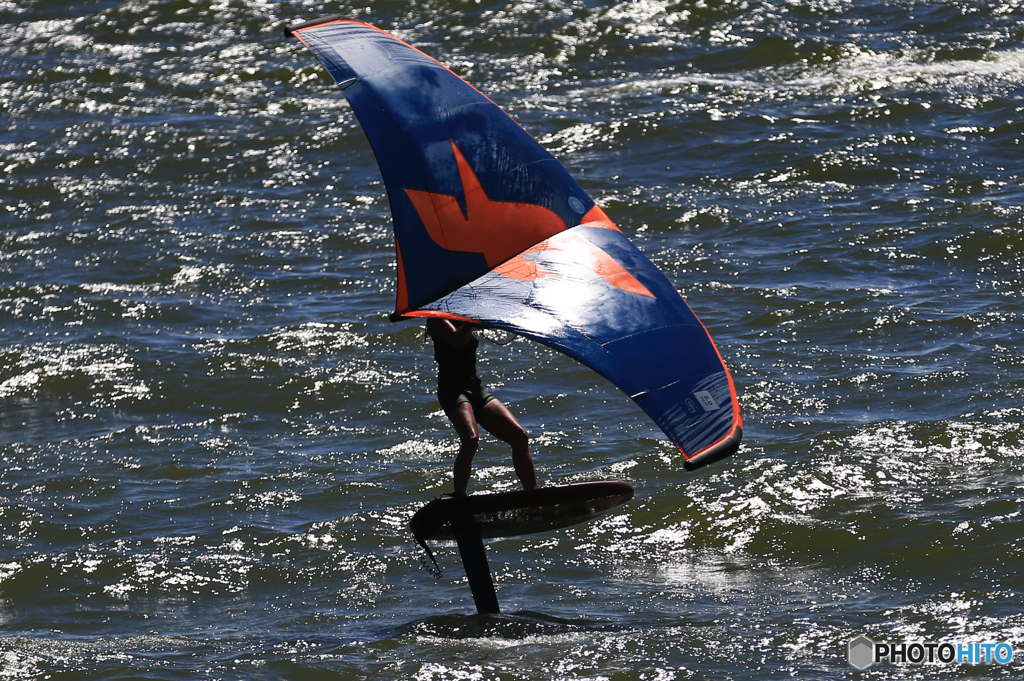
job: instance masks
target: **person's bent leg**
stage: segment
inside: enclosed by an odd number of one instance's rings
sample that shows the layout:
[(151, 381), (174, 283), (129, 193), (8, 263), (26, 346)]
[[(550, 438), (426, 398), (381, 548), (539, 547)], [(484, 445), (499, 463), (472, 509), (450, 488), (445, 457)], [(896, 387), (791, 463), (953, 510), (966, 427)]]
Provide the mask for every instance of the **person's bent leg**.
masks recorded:
[(480, 409), (479, 418), (480, 425), (496, 437), (510, 445), (512, 452), (513, 466), (525, 489), (536, 489), (538, 484), (535, 468), (529, 449), (529, 436), (510, 411), (499, 401), (495, 399), (490, 401)]
[(471, 405), (467, 402), (462, 402), (457, 405), (455, 409), (446, 413), (453, 425), (460, 439), (460, 447), (455, 460), (453, 474), (455, 493), (465, 493), (471, 476), (472, 461), (477, 451), (479, 443), (479, 433), (476, 420)]

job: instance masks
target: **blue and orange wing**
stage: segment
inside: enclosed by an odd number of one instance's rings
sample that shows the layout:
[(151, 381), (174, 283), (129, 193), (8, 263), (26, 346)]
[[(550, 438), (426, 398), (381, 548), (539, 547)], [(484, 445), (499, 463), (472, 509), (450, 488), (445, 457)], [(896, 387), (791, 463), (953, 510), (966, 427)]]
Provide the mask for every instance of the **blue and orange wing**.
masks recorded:
[(631, 397), (671, 439), (683, 455), (686, 467), (691, 470), (736, 452), (742, 437), (742, 419), (733, 380), (708, 332), (669, 281), (612, 223), (605, 218), (560, 232), (458, 290), (410, 314), (418, 316), (439, 315), (469, 319), (531, 338), (562, 352), (593, 368)]
[(404, 314), (471, 281), (539, 241), (577, 224), (594, 203), (560, 164), (521, 127), (489, 99), (432, 58), (387, 33), (361, 22), (332, 17), (289, 29), (324, 64), (352, 106), (374, 150), (384, 178), (392, 210), (399, 263), (396, 314)]
[(386, 184), (393, 214), (398, 258), (397, 315), (469, 319), (535, 339), (590, 366), (627, 393), (675, 443), (691, 470), (737, 451), (742, 434), (742, 422), (733, 380), (707, 331), (666, 277), (631, 243), (550, 154), (490, 100), (428, 56), (383, 31), (363, 23), (334, 17), (289, 28), (324, 64), (350, 101), (373, 147)]

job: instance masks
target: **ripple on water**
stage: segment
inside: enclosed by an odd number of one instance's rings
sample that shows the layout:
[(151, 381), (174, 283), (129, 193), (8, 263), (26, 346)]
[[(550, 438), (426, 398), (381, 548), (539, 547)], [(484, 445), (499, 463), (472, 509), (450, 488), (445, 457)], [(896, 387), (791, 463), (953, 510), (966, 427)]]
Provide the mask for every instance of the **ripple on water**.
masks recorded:
[[(328, 75), (280, 27), (326, 13), (316, 3), (149, 0), (58, 5), (50, 0), (0, 1), (1, 130), (0, 351), (1, 489), (0, 676), (90, 678), (199, 675), (221, 678), (749, 678), (850, 676), (843, 646), (860, 632), (886, 639), (1024, 641), (1020, 609), (1021, 315), (1020, 18), (1000, 3), (752, 3), (378, 2), (330, 9), (383, 26), (442, 60), (503, 106), (551, 151), (685, 294), (732, 368), (745, 416), (745, 446), (739, 457), (684, 475), (673, 450), (635, 405), (588, 369), (527, 343), (485, 347), (480, 360), (491, 386), (530, 430), (541, 477), (552, 484), (618, 477), (637, 487), (635, 500), (589, 526), (487, 544), (504, 616), (476, 617), (454, 547), (438, 547), (441, 581), (424, 572), (405, 524), (419, 505), (449, 487), (455, 438), (433, 395), (433, 361), (419, 325), (388, 325), (395, 267), (387, 194), (364, 134)], [(473, 482), (476, 491), (514, 488), (507, 448), (485, 437)], [(1015, 669), (908, 667), (881, 670), (907, 679), (966, 673), (1013, 676)]]

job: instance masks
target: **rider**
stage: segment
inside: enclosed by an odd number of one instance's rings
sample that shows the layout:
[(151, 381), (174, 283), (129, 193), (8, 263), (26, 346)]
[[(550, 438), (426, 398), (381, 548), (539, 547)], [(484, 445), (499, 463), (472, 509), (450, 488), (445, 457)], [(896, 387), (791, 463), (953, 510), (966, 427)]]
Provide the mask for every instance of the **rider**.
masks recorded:
[(472, 460), (478, 449), (479, 437), (478, 425), (511, 446), (514, 468), (525, 489), (536, 489), (538, 485), (533, 461), (529, 451), (528, 435), (509, 410), (483, 387), (476, 373), (477, 325), (465, 322), (455, 323), (445, 318), (428, 318), (426, 328), (434, 343), (435, 359), (438, 365), (438, 400), (460, 438), (460, 445), (454, 466), (454, 480), (455, 496), (465, 495), (470, 477)]

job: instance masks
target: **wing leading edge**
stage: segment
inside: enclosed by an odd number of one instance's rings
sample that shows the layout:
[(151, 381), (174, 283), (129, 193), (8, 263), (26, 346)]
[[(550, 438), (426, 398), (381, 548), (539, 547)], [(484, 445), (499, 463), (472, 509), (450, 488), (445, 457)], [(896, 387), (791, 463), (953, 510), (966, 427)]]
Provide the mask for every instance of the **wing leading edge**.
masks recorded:
[(458, 317), (509, 330), (553, 347), (593, 368), (629, 395), (677, 445), (689, 470), (736, 452), (742, 436), (742, 422), (732, 378), (707, 331), (665, 276), (629, 241), (556, 160), (498, 106), (432, 58), (376, 27), (337, 16), (287, 29), (312, 51), (343, 89), (372, 145), (387, 188), (393, 214), (398, 262), (397, 315)]

